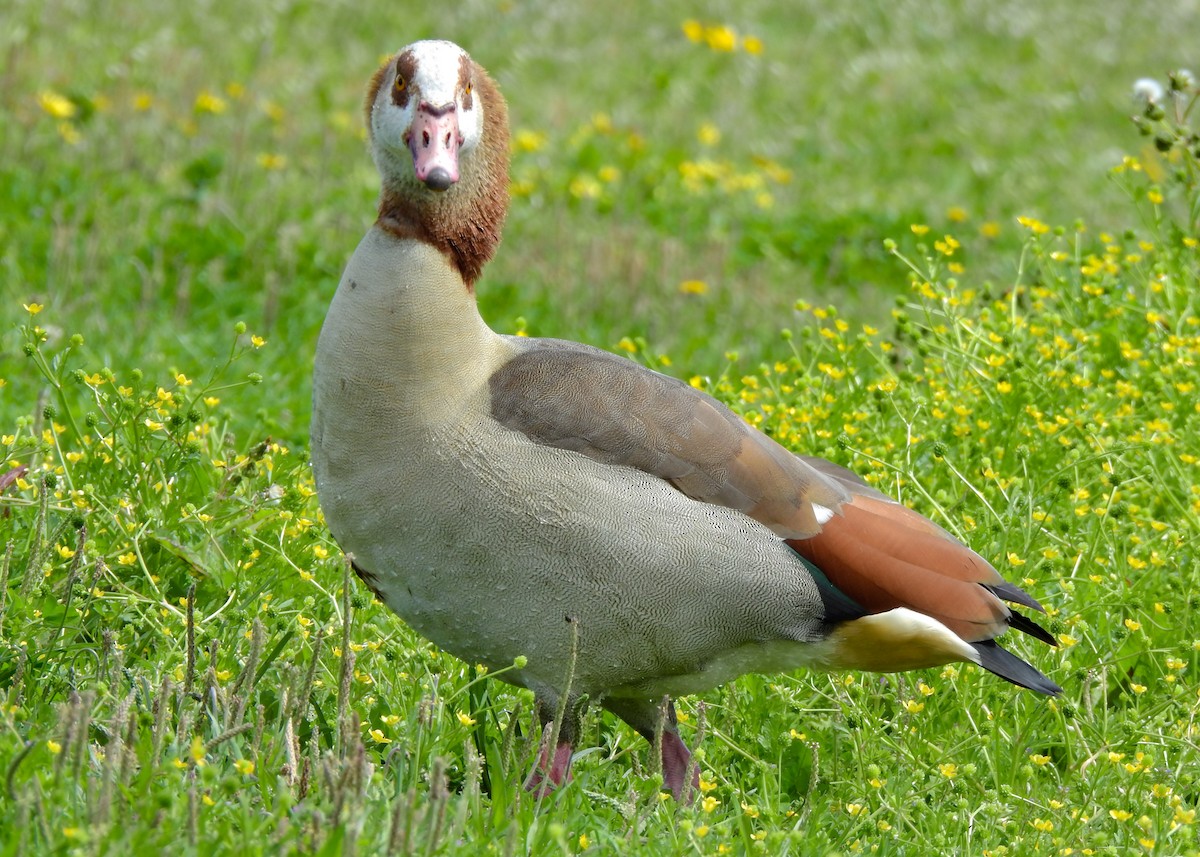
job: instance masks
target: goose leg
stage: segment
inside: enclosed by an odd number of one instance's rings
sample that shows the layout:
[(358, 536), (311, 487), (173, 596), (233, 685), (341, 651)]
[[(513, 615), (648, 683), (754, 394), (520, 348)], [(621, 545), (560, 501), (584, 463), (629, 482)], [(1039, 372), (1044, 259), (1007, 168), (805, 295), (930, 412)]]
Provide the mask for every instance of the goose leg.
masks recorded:
[(699, 786), (699, 768), (692, 771), (689, 783), (688, 771), (693, 757), (679, 735), (676, 714), (673, 702), (666, 700), (665, 715), (661, 706), (648, 700), (607, 698), (602, 703), (605, 708), (623, 720), (654, 746), (656, 736), (661, 728), (661, 749), (663, 784), (680, 803), (691, 804)]
[(556, 788), (570, 780), (570, 765), (573, 747), (578, 732), (580, 712), (578, 704), (568, 704), (562, 723), (558, 725), (556, 742), (552, 750), (550, 745), (555, 733), (554, 721), (557, 711), (557, 701), (536, 694), (535, 706), (542, 731), (542, 739), (537, 762), (524, 783), (525, 788), (539, 797), (545, 797)]
[(573, 748), (570, 743), (559, 741), (552, 754), (548, 746), (542, 746), (538, 760), (525, 782), (525, 788), (539, 798), (547, 796), (570, 779), (569, 767)]

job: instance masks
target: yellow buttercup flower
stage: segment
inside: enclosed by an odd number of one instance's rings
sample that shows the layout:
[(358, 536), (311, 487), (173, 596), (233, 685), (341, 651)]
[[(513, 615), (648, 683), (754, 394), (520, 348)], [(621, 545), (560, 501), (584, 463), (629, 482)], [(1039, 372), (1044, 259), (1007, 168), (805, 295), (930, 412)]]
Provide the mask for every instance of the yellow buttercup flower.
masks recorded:
[(72, 119), (78, 111), (76, 105), (68, 98), (54, 91), (46, 90), (38, 94), (39, 104), (45, 113), (57, 119)]
[(220, 114), (225, 112), (227, 108), (227, 102), (221, 97), (208, 90), (203, 90), (196, 97), (194, 104), (194, 109), (197, 113)]

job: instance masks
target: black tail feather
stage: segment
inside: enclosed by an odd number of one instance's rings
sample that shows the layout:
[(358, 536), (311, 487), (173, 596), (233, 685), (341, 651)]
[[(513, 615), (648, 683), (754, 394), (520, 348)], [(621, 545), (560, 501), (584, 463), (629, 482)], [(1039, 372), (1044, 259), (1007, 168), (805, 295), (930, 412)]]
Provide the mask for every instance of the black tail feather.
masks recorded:
[(1038, 601), (1016, 586), (1007, 582), (996, 584), (980, 584), (1003, 600), (1031, 608), (1043, 613), (1047, 612)]
[(1051, 634), (1038, 624), (1022, 614), (1012, 612), (1009, 619), (1009, 626), (1052, 646), (1057, 646), (1057, 642)]
[(993, 641), (987, 641), (970, 643), (980, 655), (980, 665), (989, 671), (1021, 687), (1047, 695), (1056, 696), (1062, 693), (1062, 688), (1056, 684), (1034, 667), (1002, 648)]

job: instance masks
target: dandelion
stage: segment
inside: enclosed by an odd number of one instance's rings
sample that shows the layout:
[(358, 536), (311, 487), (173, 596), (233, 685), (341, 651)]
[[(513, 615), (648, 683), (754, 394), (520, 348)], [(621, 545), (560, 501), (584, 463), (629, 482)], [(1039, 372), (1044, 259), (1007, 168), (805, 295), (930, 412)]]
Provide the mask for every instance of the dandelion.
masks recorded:
[(708, 795), (701, 800), (701, 808), (706, 813), (711, 813), (720, 805), (721, 801), (714, 796)]
[(721, 131), (712, 123), (706, 122), (699, 127), (697, 134), (698, 139), (704, 146), (714, 146), (721, 141)]
[(681, 283), (679, 287), (679, 291), (684, 294), (699, 295), (707, 294), (708, 286), (706, 282), (699, 280), (688, 280)]
[(954, 763), (944, 763), (939, 765), (939, 771), (944, 778), (951, 779), (956, 777), (958, 773), (958, 766)]
[(682, 25), (682, 30), (685, 36), (693, 43), (700, 43), (704, 38), (705, 29), (703, 24), (693, 19), (688, 19)]
[(757, 56), (762, 54), (764, 49), (764, 45), (761, 39), (755, 36), (745, 36), (742, 41), (742, 47), (745, 52), (751, 55)]
[(969, 214), (965, 208), (958, 206), (953, 206), (947, 210), (947, 218), (952, 222), (960, 223), (965, 221), (969, 218)]
[(476, 725), (477, 721), (468, 714), (462, 711), (458, 711), (456, 715), (460, 723), (464, 726), (468, 727)]
[(585, 850), (589, 847), (590, 843), (589, 837), (585, 834), (581, 834), (578, 838), (578, 846), (580, 850)]
[(253, 774), (255, 769), (255, 765), (253, 761), (245, 759), (238, 759), (235, 763), (236, 770), (241, 774), (245, 776), (249, 776)]
[(1136, 632), (1142, 629), (1141, 623), (1131, 618), (1124, 619), (1124, 626), (1131, 632)]
[(386, 736), (379, 728), (369, 730), (368, 734), (374, 742), (381, 744), (391, 743), (391, 739)]
[(62, 745), (58, 742), (53, 740), (48, 740), (46, 743), (47, 748), (51, 754), (57, 755), (61, 753), (62, 749)]
[(1109, 812), (1110, 817), (1119, 822), (1124, 822), (1132, 818), (1132, 813), (1124, 810), (1110, 809)]
[(922, 224), (911, 224), (910, 228), (914, 235), (919, 237), (923, 236), (929, 232), (929, 226)]

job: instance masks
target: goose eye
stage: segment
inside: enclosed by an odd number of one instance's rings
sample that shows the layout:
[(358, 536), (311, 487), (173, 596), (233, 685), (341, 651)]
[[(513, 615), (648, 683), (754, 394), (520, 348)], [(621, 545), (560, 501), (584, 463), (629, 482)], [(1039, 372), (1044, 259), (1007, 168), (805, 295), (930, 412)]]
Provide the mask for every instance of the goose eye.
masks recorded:
[(472, 84), (468, 83), (464, 90), (464, 94), (469, 96), (472, 92)]
[(394, 90), (397, 92), (401, 92), (405, 90), (407, 83), (405, 79), (402, 75), (397, 74), (394, 84)]

